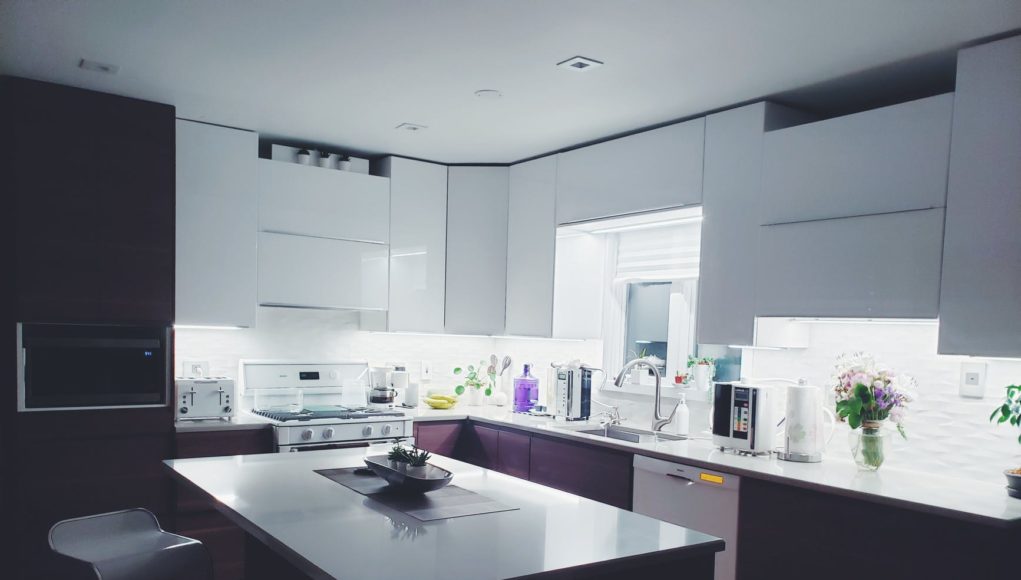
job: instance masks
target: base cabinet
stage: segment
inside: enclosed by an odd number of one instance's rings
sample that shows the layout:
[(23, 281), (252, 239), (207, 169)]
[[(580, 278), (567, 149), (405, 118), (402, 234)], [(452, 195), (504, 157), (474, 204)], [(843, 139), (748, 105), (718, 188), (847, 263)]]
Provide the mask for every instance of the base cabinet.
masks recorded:
[(482, 467), (545, 485), (597, 501), (630, 510), (632, 501), (632, 454), (583, 443), (575, 443), (532, 435), (516, 430), (481, 424), (471, 421), (416, 422), (414, 429), (416, 444), (420, 448)]
[[(175, 485), (175, 516), (172, 530), (176, 533), (201, 541), (206, 547), (213, 561), (215, 580), (238, 580), (246, 578), (245, 563), (245, 533), (232, 522), (213, 508), (205, 497), (180, 485)], [(189, 458), (268, 453), (273, 451), (272, 433), (270, 429), (180, 433), (175, 436), (176, 447), (174, 457), (180, 459)]]
[[(1011, 578), (1017, 576), (1017, 562), (1004, 554), (1014, 554), (1021, 537), (1021, 529), (1002, 529), (913, 511), (909, 512), (874, 503), (744, 477), (741, 484), (739, 529), (740, 547), (737, 572), (739, 580), (814, 580), (820, 578), (839, 580), (922, 578), (940, 580)], [(863, 564), (849, 565), (849, 554), (859, 545), (867, 554), (851, 558)]]

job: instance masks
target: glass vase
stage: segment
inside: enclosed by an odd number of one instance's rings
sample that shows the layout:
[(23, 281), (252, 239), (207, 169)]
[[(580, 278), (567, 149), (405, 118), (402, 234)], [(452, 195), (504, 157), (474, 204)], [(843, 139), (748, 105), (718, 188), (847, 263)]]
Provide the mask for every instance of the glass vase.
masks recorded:
[(885, 435), (879, 422), (864, 422), (861, 428), (852, 432), (851, 444), (853, 457), (859, 469), (867, 471), (877, 471), (883, 463), (885, 458)]

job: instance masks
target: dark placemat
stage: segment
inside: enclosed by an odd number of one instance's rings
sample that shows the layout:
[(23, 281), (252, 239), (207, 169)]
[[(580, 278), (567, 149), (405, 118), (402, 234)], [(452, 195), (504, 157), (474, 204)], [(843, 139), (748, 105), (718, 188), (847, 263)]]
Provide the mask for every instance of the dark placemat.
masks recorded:
[(515, 510), (519, 508), (511, 507), (471, 491), (452, 485), (424, 494), (408, 494), (391, 489), (384, 479), (372, 473), (355, 473), (363, 468), (341, 468), (337, 469), (314, 470), (331, 480), (396, 510), (400, 511), (421, 521), (427, 521)]

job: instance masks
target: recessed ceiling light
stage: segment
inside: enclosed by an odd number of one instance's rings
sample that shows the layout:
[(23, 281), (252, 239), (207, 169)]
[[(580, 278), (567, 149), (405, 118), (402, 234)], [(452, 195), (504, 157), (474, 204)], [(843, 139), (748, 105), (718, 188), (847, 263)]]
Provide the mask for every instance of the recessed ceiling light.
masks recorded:
[(557, 66), (575, 71), (586, 71), (601, 66), (604, 62), (581, 56), (576, 56), (558, 63)]
[(413, 123), (404, 122), (396, 126), (395, 129), (413, 132), (421, 131), (427, 129), (426, 126)]
[(502, 97), (502, 93), (498, 90), (492, 89), (484, 89), (480, 90), (476, 90), (474, 94), (478, 97), (482, 99), (489, 100), (494, 100), (498, 99)]
[(79, 60), (78, 67), (81, 69), (113, 75), (117, 74), (119, 67), (111, 64), (88, 60), (83, 58)]

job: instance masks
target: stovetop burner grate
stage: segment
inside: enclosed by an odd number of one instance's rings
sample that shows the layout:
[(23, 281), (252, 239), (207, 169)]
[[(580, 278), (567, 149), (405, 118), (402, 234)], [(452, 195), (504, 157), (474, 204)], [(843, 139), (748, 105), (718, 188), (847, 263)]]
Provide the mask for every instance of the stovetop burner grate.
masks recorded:
[(384, 411), (365, 408), (357, 409), (350, 409), (342, 407), (332, 410), (313, 410), (303, 409), (296, 411), (252, 410), (252, 413), (278, 422), (299, 421), (307, 421), (317, 419), (335, 419), (339, 420), (356, 419), (364, 419), (380, 417), (403, 417), (405, 413), (398, 411)]

